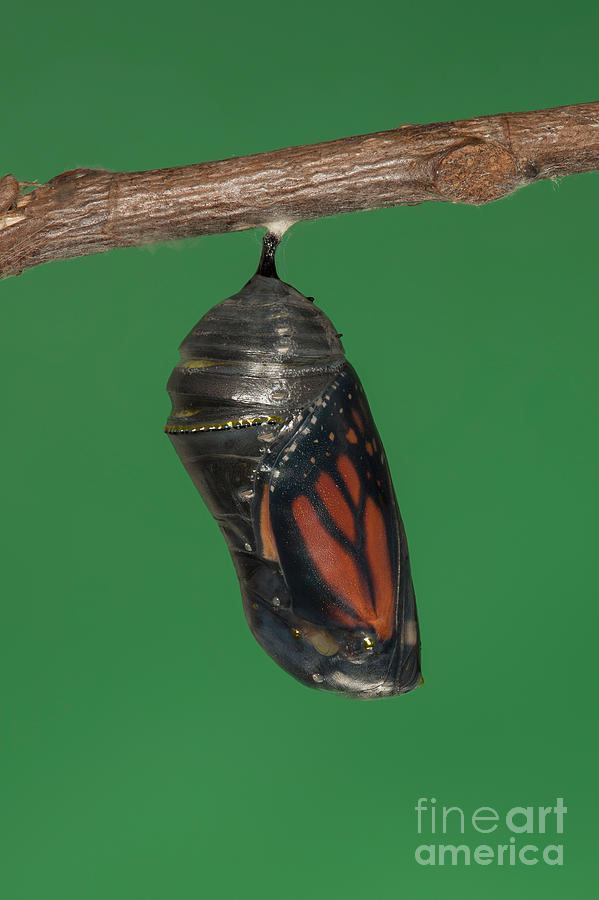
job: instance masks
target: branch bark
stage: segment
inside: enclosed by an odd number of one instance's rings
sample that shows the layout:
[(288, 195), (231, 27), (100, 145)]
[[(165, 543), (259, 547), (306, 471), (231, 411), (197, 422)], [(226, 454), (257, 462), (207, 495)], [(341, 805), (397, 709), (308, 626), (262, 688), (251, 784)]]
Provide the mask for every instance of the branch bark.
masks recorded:
[(0, 179), (0, 277), (19, 274), (27, 268), (57, 259), (66, 259), (144, 243), (265, 226), (280, 234), (293, 222), (353, 211), (437, 201), (485, 204), (538, 180), (599, 169), (599, 101), (539, 111), (501, 114), (427, 125), (405, 125), (393, 130), (196, 165), (130, 173), (80, 169), (61, 174), (27, 194), (12, 174)]

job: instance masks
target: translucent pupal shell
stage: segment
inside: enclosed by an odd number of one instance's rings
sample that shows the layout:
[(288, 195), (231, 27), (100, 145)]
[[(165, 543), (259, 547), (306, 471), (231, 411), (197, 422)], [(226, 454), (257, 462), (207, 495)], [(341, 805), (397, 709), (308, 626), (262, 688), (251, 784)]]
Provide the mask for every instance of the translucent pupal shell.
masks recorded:
[(306, 685), (360, 698), (373, 698), (406, 692), (420, 684), (420, 641), (406, 539), (382, 444), (357, 375), (346, 361), (340, 339), (330, 320), (309, 300), (273, 275), (258, 274), (237, 294), (214, 307), (198, 323), (181, 346), (181, 359), (168, 384), (174, 407), (166, 429), (182, 461), (223, 532), (238, 573), (246, 618), (257, 641), (282, 668)]

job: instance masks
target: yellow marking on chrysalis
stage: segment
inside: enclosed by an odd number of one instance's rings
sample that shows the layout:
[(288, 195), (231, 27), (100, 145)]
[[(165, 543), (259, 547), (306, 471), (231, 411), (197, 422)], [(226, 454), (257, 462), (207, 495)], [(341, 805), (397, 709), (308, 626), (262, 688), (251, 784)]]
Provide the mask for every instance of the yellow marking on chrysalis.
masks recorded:
[(224, 361), (204, 360), (201, 359), (197, 360), (182, 360), (179, 365), (184, 368), (204, 368), (208, 367), (225, 365), (228, 364)]
[(189, 417), (197, 414), (201, 411), (198, 409), (183, 409), (181, 410), (177, 410), (176, 415), (177, 418)]
[[(221, 430), (238, 427), (244, 427), (260, 425), (270, 422), (285, 422), (284, 418), (276, 416), (261, 416), (263, 417), (249, 418), (228, 421), (224, 423), (212, 423), (189, 425), (166, 425), (164, 430), (167, 434), (186, 433), (200, 432)], [(192, 415), (194, 411), (183, 411), (187, 415)], [(178, 411), (172, 418), (179, 418), (180, 413)]]
[(420, 678), (418, 684), (418, 686), (422, 686), (424, 683), (424, 679), (421, 673)]
[(363, 645), (365, 650), (373, 650), (375, 645), (375, 641), (371, 638), (367, 636), (363, 638)]
[(291, 632), (292, 636), (296, 639), (299, 639), (301, 636), (301, 632), (296, 628), (291, 628)]

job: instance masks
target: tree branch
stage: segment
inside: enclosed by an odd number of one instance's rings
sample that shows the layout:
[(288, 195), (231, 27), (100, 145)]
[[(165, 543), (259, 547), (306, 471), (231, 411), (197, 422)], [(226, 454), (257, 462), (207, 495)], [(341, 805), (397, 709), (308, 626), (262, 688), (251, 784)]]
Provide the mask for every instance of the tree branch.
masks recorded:
[(279, 233), (296, 221), (348, 212), (435, 200), (479, 204), (496, 200), (533, 181), (599, 169), (599, 101), (540, 111), (494, 115), (431, 125), (405, 125), (394, 130), (225, 160), (144, 172), (124, 173), (80, 169), (65, 173), (25, 194), (12, 174), (0, 179), (0, 277), (20, 274), (24, 269), (56, 259), (66, 259), (144, 243), (265, 226)]

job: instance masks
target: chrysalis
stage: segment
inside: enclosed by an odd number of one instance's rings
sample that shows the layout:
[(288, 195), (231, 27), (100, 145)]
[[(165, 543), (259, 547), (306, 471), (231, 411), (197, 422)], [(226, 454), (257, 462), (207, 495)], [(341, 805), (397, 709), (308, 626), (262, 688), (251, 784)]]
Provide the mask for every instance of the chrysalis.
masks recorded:
[(225, 537), (239, 577), (246, 619), (257, 641), (278, 664), (304, 684), (358, 698), (375, 698), (409, 691), (421, 683), (419, 631), (406, 540), (384, 451), (359, 379), (347, 361), (338, 334), (329, 319), (312, 302), (277, 277), (274, 259), (278, 239), (267, 233), (258, 271), (242, 290), (206, 313), (180, 346), (181, 358), (167, 385), (174, 406), (165, 430)]

